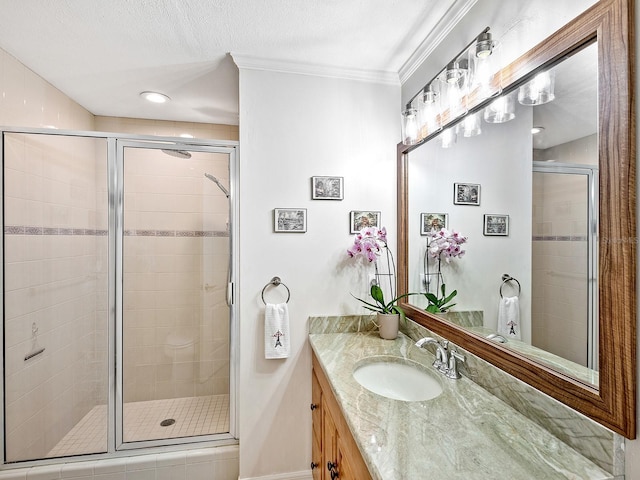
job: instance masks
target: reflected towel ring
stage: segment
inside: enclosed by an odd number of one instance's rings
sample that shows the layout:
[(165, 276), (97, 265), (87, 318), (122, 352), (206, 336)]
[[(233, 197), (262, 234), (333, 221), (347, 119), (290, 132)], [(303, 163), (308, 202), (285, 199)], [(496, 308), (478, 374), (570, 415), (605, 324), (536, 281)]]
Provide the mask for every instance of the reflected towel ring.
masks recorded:
[(521, 292), (521, 286), (518, 280), (508, 274), (503, 274), (502, 277), (503, 282), (502, 283), (499, 290), (500, 296), (502, 298), (503, 298), (503, 294), (502, 290), (505, 284), (510, 281), (515, 281), (517, 284), (518, 288), (518, 292), (517, 296), (519, 296)]
[(262, 300), (265, 305), (267, 304), (264, 298), (264, 294), (267, 287), (270, 285), (276, 286), (276, 287), (281, 285), (284, 286), (287, 291), (287, 298), (285, 303), (288, 303), (290, 299), (290, 291), (288, 287), (283, 283), (279, 277), (276, 276), (272, 278), (270, 282), (266, 284), (262, 290), (262, 295), (261, 293)]

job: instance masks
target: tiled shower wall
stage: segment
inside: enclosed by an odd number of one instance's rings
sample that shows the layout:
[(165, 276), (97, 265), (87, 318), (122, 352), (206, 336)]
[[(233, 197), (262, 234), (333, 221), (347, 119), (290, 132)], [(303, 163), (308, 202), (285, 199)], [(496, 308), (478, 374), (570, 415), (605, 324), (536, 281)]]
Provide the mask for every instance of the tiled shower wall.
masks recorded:
[[(585, 186), (587, 181), (584, 175), (562, 175), (534, 174), (533, 197), (533, 212), (532, 313), (533, 320), (532, 341), (533, 345), (585, 366), (587, 362), (587, 311), (588, 301), (586, 284), (587, 274), (587, 202)], [(597, 136), (593, 135), (546, 150), (534, 150), (534, 159), (540, 161), (589, 165), (597, 165)]]

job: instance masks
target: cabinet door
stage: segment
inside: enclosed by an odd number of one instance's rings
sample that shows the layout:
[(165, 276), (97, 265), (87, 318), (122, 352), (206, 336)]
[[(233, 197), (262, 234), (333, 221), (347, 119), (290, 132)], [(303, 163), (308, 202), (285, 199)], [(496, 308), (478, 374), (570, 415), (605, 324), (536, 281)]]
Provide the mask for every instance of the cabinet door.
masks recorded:
[[(323, 399), (322, 415), (323, 419), (322, 445), (323, 459), (322, 469), (323, 475), (323, 480), (332, 480), (331, 475), (331, 471), (337, 471), (338, 467), (337, 446), (337, 433), (335, 423), (328, 409), (325, 404)], [(335, 468), (330, 469), (331, 465)]]
[(340, 436), (338, 436), (337, 447), (338, 466), (339, 476), (339, 480), (358, 480), (353, 472), (353, 469), (348, 456), (345, 452), (345, 447)]

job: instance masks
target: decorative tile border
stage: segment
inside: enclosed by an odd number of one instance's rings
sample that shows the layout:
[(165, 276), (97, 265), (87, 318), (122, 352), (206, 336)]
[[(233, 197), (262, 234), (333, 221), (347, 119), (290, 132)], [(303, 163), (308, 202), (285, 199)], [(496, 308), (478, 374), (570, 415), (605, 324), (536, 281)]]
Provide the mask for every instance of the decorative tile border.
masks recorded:
[[(4, 235), (44, 235), (53, 236), (57, 235), (76, 236), (108, 236), (108, 230), (96, 229), (68, 228), (43, 227), (31, 226), (4, 226)], [(196, 230), (192, 231), (184, 230), (124, 230), (124, 236), (149, 237), (229, 237), (229, 232), (225, 231), (200, 231)]]
[(588, 240), (587, 236), (555, 236), (551, 235), (549, 236), (533, 236), (532, 239), (534, 241), (565, 241), (563, 242), (570, 241), (586, 241)]

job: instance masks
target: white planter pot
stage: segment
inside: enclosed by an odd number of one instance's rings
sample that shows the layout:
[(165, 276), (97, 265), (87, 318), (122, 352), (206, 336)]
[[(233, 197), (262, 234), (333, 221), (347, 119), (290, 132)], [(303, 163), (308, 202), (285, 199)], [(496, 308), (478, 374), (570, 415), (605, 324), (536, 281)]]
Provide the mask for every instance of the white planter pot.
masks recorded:
[(379, 330), (379, 334), (381, 338), (386, 339), (392, 340), (398, 337), (399, 324), (400, 314), (383, 314), (377, 313), (377, 319)]

